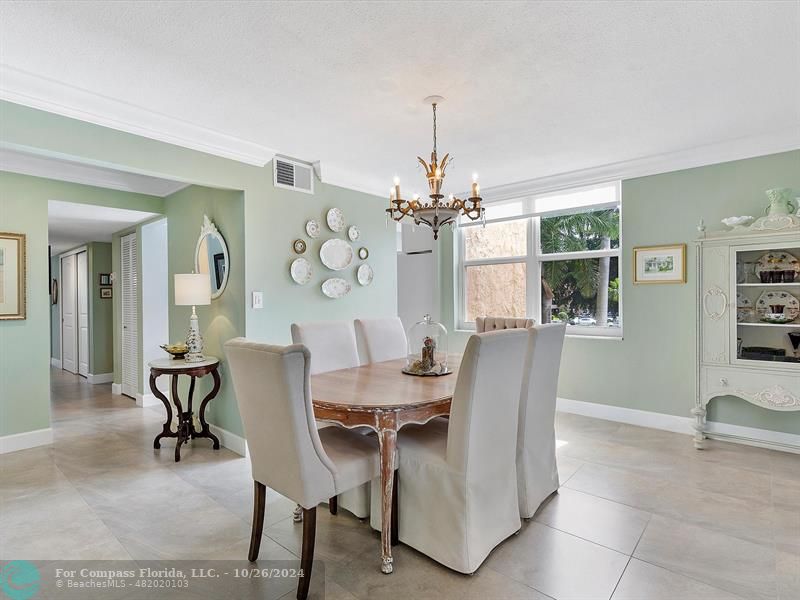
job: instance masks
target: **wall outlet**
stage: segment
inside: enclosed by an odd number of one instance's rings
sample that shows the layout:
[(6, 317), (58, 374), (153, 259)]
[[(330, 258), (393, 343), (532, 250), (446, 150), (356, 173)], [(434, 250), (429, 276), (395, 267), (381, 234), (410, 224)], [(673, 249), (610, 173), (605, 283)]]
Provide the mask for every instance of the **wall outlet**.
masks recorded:
[(252, 309), (263, 309), (263, 292), (258, 291), (254, 291), (252, 294)]

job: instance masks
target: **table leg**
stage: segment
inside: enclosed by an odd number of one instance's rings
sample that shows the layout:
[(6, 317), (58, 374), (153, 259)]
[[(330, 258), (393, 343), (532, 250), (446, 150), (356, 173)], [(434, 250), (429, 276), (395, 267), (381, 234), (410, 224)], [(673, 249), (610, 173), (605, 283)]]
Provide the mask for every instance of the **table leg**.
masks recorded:
[(165, 407), (167, 415), (166, 421), (163, 425), (162, 430), (155, 438), (153, 444), (154, 449), (160, 449), (160, 439), (164, 437), (175, 437), (171, 430), (172, 417), (173, 413), (171, 404), (164, 394), (159, 390), (156, 383), (157, 375), (151, 374), (149, 380), (150, 388), (153, 394), (162, 401)]
[(397, 432), (396, 427), (396, 419), (393, 413), (378, 416), (380, 421), (378, 435), (380, 447), (381, 473), (381, 486), (382, 490), (381, 505), (382, 512), (381, 547), (382, 558), (381, 571), (386, 574), (392, 573), (393, 569), (392, 544), (392, 505)]
[(213, 388), (202, 401), (199, 410), (199, 418), (201, 425), (201, 430), (199, 433), (193, 434), (193, 437), (205, 437), (211, 439), (213, 442), (213, 449), (220, 449), (220, 444), (219, 440), (210, 430), (209, 425), (205, 419), (205, 411), (208, 403), (217, 395), (220, 388), (221, 382), (220, 376), (217, 369), (211, 372), (215, 384)]
[[(172, 375), (171, 385), (172, 393), (172, 398), (176, 408), (179, 419), (175, 452), (175, 462), (180, 462), (180, 450), (181, 444), (187, 440), (185, 424), (185, 416), (180, 399), (178, 395), (178, 375)], [(191, 427), (191, 422), (189, 424)]]

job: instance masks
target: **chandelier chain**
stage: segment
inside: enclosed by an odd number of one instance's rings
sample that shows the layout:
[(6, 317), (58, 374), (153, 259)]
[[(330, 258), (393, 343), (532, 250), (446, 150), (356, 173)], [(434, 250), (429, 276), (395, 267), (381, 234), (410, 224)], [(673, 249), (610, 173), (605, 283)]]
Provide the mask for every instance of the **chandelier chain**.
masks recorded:
[(437, 103), (432, 103), (433, 111), (433, 151), (434, 155), (437, 155), (437, 130), (436, 115), (436, 111)]

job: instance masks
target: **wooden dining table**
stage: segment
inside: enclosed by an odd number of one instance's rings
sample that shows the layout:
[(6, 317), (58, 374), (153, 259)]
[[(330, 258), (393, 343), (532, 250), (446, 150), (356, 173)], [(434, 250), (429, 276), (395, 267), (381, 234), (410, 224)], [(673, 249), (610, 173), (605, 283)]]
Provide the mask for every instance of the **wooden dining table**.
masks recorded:
[(448, 356), (448, 366), (454, 373), (441, 376), (415, 376), (404, 374), (405, 359), (388, 361), (318, 374), (311, 377), (311, 387), (315, 417), (319, 420), (334, 422), (349, 428), (367, 426), (378, 434), (381, 468), (381, 572), (388, 574), (393, 572), (392, 543), (392, 502), (397, 433), (405, 424), (423, 424), (438, 416), (449, 415), (461, 356)]

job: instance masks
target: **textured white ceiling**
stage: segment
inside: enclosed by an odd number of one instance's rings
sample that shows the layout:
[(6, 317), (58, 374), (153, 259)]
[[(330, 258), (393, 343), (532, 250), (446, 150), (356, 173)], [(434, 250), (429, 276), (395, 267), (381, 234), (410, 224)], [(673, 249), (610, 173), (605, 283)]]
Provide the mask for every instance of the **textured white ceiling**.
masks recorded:
[(463, 191), (471, 173), (478, 170), (484, 187), (800, 127), (800, 2), (268, 2), (5, 2), (0, 3), (0, 54), (7, 65), (246, 140), (297, 158), (322, 161), (324, 171), (355, 176), (366, 187), (386, 192), (395, 173), (421, 192), (424, 183), (414, 157), (430, 153), (430, 114), (420, 99), (432, 93), (446, 96), (440, 112), (439, 148), (455, 155), (449, 189)]
[(114, 208), (54, 200), (49, 200), (48, 205), (48, 241), (53, 255), (88, 242), (111, 242), (112, 234), (158, 215), (148, 212)]

